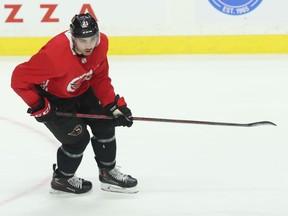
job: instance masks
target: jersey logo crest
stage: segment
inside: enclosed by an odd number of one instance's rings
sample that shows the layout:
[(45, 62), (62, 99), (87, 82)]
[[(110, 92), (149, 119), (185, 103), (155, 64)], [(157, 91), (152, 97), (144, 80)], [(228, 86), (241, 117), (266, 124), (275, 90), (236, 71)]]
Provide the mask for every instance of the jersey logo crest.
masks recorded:
[(68, 84), (67, 89), (68, 92), (75, 92), (81, 85), (84, 81), (89, 80), (92, 78), (92, 72), (93, 74), (92, 68), (89, 72), (85, 73), (84, 74), (80, 76), (75, 78)]

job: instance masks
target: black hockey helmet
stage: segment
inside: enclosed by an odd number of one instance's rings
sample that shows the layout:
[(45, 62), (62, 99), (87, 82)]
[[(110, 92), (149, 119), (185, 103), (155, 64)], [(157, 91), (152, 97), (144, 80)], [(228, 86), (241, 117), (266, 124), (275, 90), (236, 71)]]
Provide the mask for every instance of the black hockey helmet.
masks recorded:
[(97, 35), (99, 35), (99, 30), (98, 25), (95, 19), (88, 13), (84, 14), (81, 14), (77, 15), (77, 14), (72, 18), (70, 26), (71, 35), (77, 38), (82, 38), (89, 37)]

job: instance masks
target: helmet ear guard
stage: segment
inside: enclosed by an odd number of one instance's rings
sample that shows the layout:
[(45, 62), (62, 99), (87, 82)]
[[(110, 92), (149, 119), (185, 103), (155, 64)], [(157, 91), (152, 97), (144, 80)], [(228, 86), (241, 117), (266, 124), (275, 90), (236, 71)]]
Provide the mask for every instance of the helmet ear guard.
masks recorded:
[(94, 36), (99, 36), (99, 30), (98, 25), (95, 19), (88, 13), (84, 14), (81, 14), (77, 15), (77, 14), (72, 18), (70, 26), (70, 30), (73, 37), (78, 38), (82, 38)]

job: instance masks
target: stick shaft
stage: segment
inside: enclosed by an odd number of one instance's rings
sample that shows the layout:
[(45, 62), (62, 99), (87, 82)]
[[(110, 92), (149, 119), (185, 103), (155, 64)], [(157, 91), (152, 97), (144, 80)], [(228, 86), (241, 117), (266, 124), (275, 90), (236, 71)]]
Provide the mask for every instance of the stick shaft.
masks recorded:
[[(275, 126), (277, 125), (272, 122), (268, 121), (264, 121), (248, 123), (237, 123), (223, 122), (203, 121), (192, 120), (174, 119), (161, 118), (141, 117), (133, 117), (134, 122), (135, 121), (142, 121), (159, 122), (176, 123), (197, 124), (208, 125), (225, 126), (229, 126), (248, 127), (264, 125), (271, 125)], [(59, 116), (72, 117), (82, 118), (101, 119), (111, 120), (115, 118), (110, 116), (93, 114), (73, 113), (57, 112), (55, 113)]]
[(91, 114), (75, 113), (60, 112), (56, 112), (57, 115), (60, 116), (69, 117), (84, 118), (99, 119), (103, 119), (110, 120), (114, 119), (113, 117), (104, 115)]

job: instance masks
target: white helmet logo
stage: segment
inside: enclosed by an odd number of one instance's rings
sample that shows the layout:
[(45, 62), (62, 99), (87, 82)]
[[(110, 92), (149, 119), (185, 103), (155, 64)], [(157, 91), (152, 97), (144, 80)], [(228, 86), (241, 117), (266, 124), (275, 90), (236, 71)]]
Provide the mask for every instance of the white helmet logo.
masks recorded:
[(88, 22), (84, 20), (83, 20), (81, 24), (82, 29), (83, 28), (87, 28), (88, 26)]

